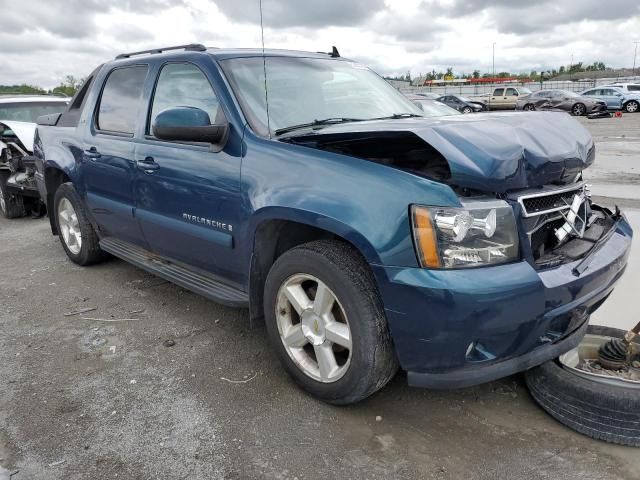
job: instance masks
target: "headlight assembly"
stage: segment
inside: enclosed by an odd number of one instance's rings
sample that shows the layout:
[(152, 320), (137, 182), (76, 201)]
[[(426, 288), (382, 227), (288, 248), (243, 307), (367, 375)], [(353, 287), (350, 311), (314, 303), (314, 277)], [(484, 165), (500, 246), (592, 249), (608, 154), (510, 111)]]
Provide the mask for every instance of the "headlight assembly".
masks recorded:
[(462, 203), (462, 208), (439, 207), (430, 207), (415, 205), (411, 207), (413, 235), (418, 258), (422, 267), (429, 268), (461, 268), (494, 265), (517, 260), (519, 255), (518, 233), (512, 208), (506, 202), (499, 200), (475, 200)]

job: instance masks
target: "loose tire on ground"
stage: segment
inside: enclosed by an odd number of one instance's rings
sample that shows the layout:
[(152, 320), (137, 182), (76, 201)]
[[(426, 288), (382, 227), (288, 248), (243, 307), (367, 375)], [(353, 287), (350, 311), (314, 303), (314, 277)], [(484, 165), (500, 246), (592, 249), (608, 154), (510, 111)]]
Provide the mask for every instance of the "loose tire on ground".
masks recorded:
[(4, 172), (0, 172), (0, 212), (5, 218), (10, 219), (22, 217), (27, 213), (24, 205), (23, 197), (10, 194), (7, 190), (7, 184), (8, 174)]
[[(558, 361), (554, 360), (528, 371), (525, 376), (527, 385), (532, 396), (549, 414), (565, 425), (592, 438), (629, 446), (640, 446), (640, 390), (605, 384), (588, 380), (572, 373), (561, 366)], [(606, 327), (590, 326), (588, 332), (593, 334), (620, 338), (624, 336), (625, 331)]]
[[(355, 250), (344, 242), (333, 240), (320, 240), (301, 245), (286, 252), (279, 257), (270, 270), (265, 285), (265, 317), (268, 334), (285, 369), (298, 385), (312, 395), (324, 401), (335, 404), (351, 404), (366, 398), (384, 386), (397, 372), (398, 366), (380, 297), (368, 266)], [(282, 292), (281, 287), (300, 274), (311, 276), (321, 281), (335, 296), (338, 306), (344, 310), (350, 332), (351, 346), (348, 367), (338, 379), (329, 383), (316, 380), (292, 359), (280, 333), (277, 315), (285, 314), (278, 302)]]
[[(49, 215), (53, 215), (62, 245), (67, 255), (73, 262), (83, 266), (87, 266), (102, 261), (109, 256), (106, 252), (102, 251), (99, 246), (99, 240), (97, 235), (85, 212), (81, 199), (71, 183), (66, 183), (61, 185), (55, 193), (54, 202), (54, 210)], [(63, 238), (61, 227), (61, 219), (59, 215), (59, 209), (60, 205), (64, 200), (68, 201), (71, 205), (77, 217), (77, 225), (80, 229), (81, 245), (77, 253), (72, 251)]]

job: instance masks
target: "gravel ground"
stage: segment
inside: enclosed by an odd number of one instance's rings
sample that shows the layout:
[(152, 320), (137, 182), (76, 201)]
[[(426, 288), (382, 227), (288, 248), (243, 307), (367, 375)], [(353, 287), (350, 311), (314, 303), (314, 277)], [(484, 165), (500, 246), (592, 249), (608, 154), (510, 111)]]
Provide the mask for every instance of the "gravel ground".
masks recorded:
[[(534, 404), (520, 375), (460, 391), (440, 392), (407, 388), (405, 375), (400, 374), (383, 391), (359, 405), (338, 408), (320, 403), (301, 392), (287, 377), (268, 344), (264, 325), (249, 325), (247, 312), (220, 306), (115, 259), (87, 269), (69, 263), (56, 237), (50, 235), (47, 219), (0, 220), (0, 251), (3, 261), (0, 273), (0, 480), (103, 479), (313, 479), (317, 478), (372, 479), (637, 479), (640, 475), (639, 450), (593, 441), (560, 425)], [(584, 120), (596, 137), (601, 157), (592, 179), (594, 186), (616, 184), (638, 186), (634, 164), (640, 157), (640, 133), (640, 114), (619, 119)], [(610, 302), (624, 303), (635, 320), (639, 309), (614, 296)], [(635, 279), (639, 268), (636, 251), (632, 257)], [(632, 208), (640, 197), (632, 194), (626, 198)]]

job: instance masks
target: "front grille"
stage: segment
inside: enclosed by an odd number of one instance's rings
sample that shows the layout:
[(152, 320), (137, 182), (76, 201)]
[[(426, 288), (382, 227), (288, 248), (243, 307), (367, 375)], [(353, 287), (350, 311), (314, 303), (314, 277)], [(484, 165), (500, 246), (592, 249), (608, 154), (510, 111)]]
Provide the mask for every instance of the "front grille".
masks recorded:
[(524, 195), (518, 198), (523, 209), (523, 213), (525, 217), (535, 216), (553, 212), (569, 208), (572, 201), (575, 195), (583, 190), (583, 185), (581, 184), (578, 186), (574, 186), (570, 189), (566, 189), (561, 191), (550, 191), (547, 193)]

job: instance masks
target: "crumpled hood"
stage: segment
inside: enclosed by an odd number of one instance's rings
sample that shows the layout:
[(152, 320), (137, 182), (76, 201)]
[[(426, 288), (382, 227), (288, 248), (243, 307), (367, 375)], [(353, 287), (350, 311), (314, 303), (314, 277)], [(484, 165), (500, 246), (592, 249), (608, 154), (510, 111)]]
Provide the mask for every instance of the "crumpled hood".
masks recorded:
[(507, 112), (425, 118), (416, 118), (339, 124), (320, 129), (305, 137), (319, 140), (324, 136), (348, 139), (349, 135), (380, 132), (411, 132), (427, 143), (443, 156), (449, 166), (451, 173), (447, 183), (457, 186), (492, 192), (496, 192), (533, 187), (573, 178), (582, 170), (592, 164), (595, 156), (594, 142), (589, 132), (577, 121), (564, 112)]
[(0, 124), (5, 126), (13, 131), (20, 141), (29, 152), (33, 152), (34, 137), (37, 125), (34, 123), (28, 122), (0, 120)]

